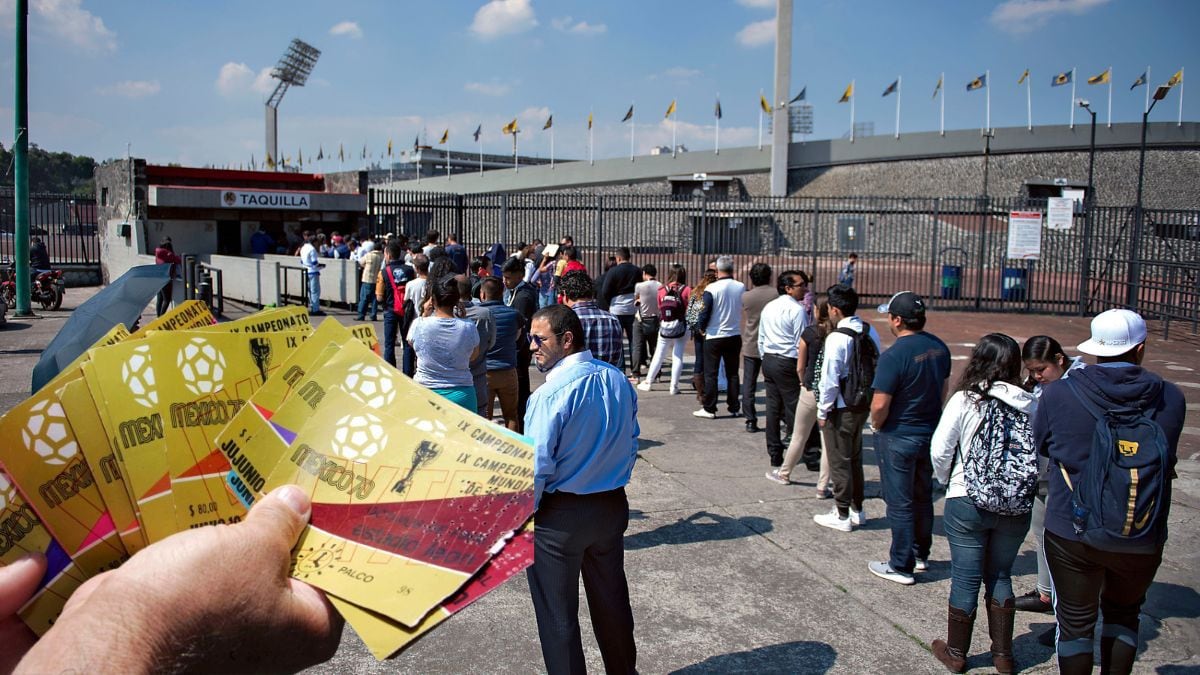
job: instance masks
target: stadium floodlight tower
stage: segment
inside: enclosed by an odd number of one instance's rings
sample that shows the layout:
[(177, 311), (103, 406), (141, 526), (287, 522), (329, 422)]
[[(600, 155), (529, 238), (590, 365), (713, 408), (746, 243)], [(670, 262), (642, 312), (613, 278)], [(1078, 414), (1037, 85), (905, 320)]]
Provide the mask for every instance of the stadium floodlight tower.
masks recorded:
[(290, 86), (304, 86), (321, 53), (321, 51), (297, 38), (292, 40), (287, 50), (269, 74), (279, 82), (265, 104), (266, 149), (267, 155), (276, 166), (280, 165), (277, 140), (277, 115), (278, 107), (284, 95)]

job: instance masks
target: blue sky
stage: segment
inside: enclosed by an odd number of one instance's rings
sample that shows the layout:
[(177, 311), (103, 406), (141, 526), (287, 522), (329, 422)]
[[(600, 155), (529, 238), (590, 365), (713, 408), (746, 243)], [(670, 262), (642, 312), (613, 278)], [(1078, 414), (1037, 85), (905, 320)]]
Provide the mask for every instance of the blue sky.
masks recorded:
[[(330, 156), (344, 143), (348, 169), (357, 167), (362, 146), (379, 155), (391, 137), (397, 153), (420, 134), (434, 144), (447, 127), (452, 149), (474, 151), (471, 133), (482, 123), (485, 152), (506, 152), (512, 147), (499, 128), (515, 116), (521, 120), (521, 154), (548, 155), (551, 135), (540, 127), (553, 112), (556, 157), (587, 157), (586, 116), (594, 110), (596, 157), (622, 156), (629, 152), (628, 126), (619, 122), (631, 102), (636, 104), (638, 153), (672, 138), (662, 114), (678, 98), (678, 140), (694, 151), (713, 149), (713, 100), (721, 95), (721, 147), (756, 144), (759, 89), (772, 96), (774, 0), (469, 0), (312, 3), (293, 0), (133, 2), (126, 0), (30, 0), (30, 138), (42, 147), (107, 158), (131, 153), (157, 163), (234, 165), (263, 159), (263, 103), (272, 83), (264, 74), (296, 36), (323, 50), (307, 87), (289, 90), (279, 110), (281, 153), (305, 153), (307, 169), (338, 170), (337, 159), (312, 166), (319, 145)], [(901, 133), (938, 129), (938, 103), (931, 98), (939, 73), (945, 71), (947, 129), (982, 127), (985, 92), (966, 92), (965, 84), (989, 69), (993, 127), (1024, 126), (1026, 119), (1025, 87), (1015, 84), (1025, 67), (1031, 69), (1034, 124), (1062, 124), (1068, 121), (1070, 87), (1050, 88), (1052, 75), (1077, 66), (1078, 90), (1106, 120), (1107, 87), (1084, 85), (1086, 78), (1113, 66), (1113, 120), (1138, 121), (1145, 90), (1128, 88), (1149, 64), (1152, 85), (1163, 83), (1181, 66), (1200, 79), (1200, 3), (1189, 0), (1009, 0), (1005, 2), (795, 0), (792, 93), (806, 85), (815, 116), (815, 138), (839, 137), (849, 129), (849, 105), (835, 103), (851, 79), (856, 81), (856, 121), (874, 121), (877, 135), (893, 132), (896, 99), (880, 95), (897, 76), (903, 76)], [(13, 0), (0, 0), (0, 143), (11, 146), (13, 93)], [(1155, 121), (1174, 120), (1178, 113), (1178, 89), (1152, 113)], [(1200, 88), (1185, 92), (1183, 118), (1197, 119)]]

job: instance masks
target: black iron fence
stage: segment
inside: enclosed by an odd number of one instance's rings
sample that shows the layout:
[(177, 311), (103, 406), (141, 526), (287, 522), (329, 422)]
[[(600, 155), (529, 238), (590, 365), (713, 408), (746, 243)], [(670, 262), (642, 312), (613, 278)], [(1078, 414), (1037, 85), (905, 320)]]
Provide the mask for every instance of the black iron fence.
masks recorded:
[[(39, 237), (46, 243), (52, 264), (78, 263), (99, 265), (98, 220), (95, 200), (67, 194), (37, 193), (30, 196), (30, 235)], [(14, 255), (15, 221), (13, 188), (0, 188), (0, 261), (13, 261)]]
[(868, 302), (881, 302), (898, 290), (915, 290), (943, 309), (1083, 314), (1114, 306), (1130, 306), (1166, 324), (1184, 322), (1195, 332), (1200, 294), (1200, 211), (1146, 210), (1140, 226), (1133, 207), (1096, 207), (1075, 213), (1063, 230), (1042, 227), (1038, 259), (1009, 259), (1010, 211), (1046, 211), (1045, 200), (1013, 198), (760, 198), (738, 201), (677, 201), (668, 196), (538, 193), (467, 195), (370, 190), (369, 217), (374, 233), (399, 232), (421, 241), (429, 229), (458, 233), (473, 255), (501, 242), (511, 254), (516, 244), (538, 238), (551, 243), (571, 234), (589, 270), (598, 274), (617, 247), (629, 246), (635, 263), (684, 264), (693, 281), (716, 255), (731, 255), (743, 271), (756, 261), (768, 262), (775, 270), (804, 269), (814, 276), (818, 289), (834, 283), (849, 253), (859, 255), (855, 285)]

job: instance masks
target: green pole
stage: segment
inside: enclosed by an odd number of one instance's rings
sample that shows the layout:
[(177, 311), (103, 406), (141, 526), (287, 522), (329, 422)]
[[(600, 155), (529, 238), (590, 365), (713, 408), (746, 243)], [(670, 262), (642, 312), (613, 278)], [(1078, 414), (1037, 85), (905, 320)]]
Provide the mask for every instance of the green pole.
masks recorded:
[(28, 83), (27, 34), (28, 0), (16, 0), (14, 131), (15, 195), (14, 271), (16, 286), (16, 308), (13, 316), (22, 317), (32, 316), (30, 295), (31, 271), (29, 266), (30, 244), (29, 184), (28, 163)]

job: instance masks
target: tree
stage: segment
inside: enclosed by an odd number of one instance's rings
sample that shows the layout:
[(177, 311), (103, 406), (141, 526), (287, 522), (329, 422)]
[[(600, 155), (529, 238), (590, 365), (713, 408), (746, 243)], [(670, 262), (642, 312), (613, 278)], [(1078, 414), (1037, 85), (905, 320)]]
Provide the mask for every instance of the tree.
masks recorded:
[[(94, 197), (94, 172), (97, 163), (92, 157), (75, 155), (65, 152), (52, 152), (42, 149), (35, 144), (30, 144), (28, 160), (30, 189), (31, 193), (61, 193), (87, 197)], [(13, 163), (13, 153), (0, 144), (0, 187), (13, 187), (15, 179)]]

